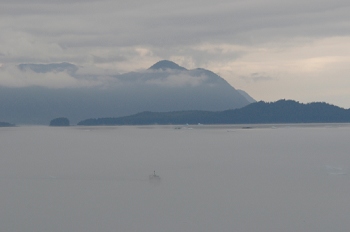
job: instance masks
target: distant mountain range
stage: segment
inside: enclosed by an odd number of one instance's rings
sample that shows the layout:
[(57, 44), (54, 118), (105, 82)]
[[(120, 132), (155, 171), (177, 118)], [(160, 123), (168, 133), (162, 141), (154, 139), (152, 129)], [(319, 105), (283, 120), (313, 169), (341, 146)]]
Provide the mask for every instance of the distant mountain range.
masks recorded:
[(164, 113), (160, 112), (144, 112), (124, 117), (112, 118), (107, 118), (89, 119), (79, 122), (78, 125), (150, 125), (155, 124), (164, 125), (171, 124), (175, 125), (188, 124), (256, 124), (279, 123), (346, 123), (350, 122), (350, 109), (345, 109), (325, 103), (314, 103), (304, 104), (291, 100), (278, 100), (280, 101), (269, 103), (261, 101), (249, 105), (239, 109), (220, 111), (216, 112), (210, 111), (184, 111), (168, 112)]
[[(119, 117), (145, 111), (163, 112), (174, 111), (194, 110), (219, 111), (244, 107), (254, 101), (247, 93), (238, 91), (222, 78), (209, 70), (199, 69), (188, 70), (170, 61), (163, 60), (142, 71), (113, 75), (104, 75), (82, 74), (79, 67), (73, 64), (67, 63), (39, 64), (21, 64), (17, 66), (19, 73), (23, 73), (27, 79), (38, 74), (43, 81), (47, 78), (56, 78), (61, 72), (64, 79), (68, 77), (79, 83), (83, 80), (86, 85), (77, 87), (42, 87), (37, 86), (19, 87), (0, 87), (0, 121), (5, 121), (17, 124), (38, 124), (47, 125), (52, 118), (67, 117), (73, 125), (85, 118)], [(102, 83), (97, 85), (94, 83)]]

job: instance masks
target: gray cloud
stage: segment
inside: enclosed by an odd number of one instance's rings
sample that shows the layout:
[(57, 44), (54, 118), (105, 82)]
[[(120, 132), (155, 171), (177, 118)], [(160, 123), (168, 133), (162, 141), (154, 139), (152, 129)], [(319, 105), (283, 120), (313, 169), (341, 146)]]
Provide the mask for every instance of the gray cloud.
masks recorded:
[(247, 77), (242, 76), (241, 78), (248, 81), (258, 82), (263, 81), (270, 81), (276, 79), (272, 77), (267, 75), (264, 73), (253, 73), (249, 76), (245, 76)]
[(6, 65), (0, 68), (0, 86), (13, 87), (24, 87), (37, 86), (51, 88), (66, 88), (97, 87), (102, 88), (106, 87), (111, 88), (118, 88), (138, 86), (147, 86), (173, 88), (186, 87), (196, 87), (204, 84), (208, 87), (223, 84), (222, 79), (212, 72), (201, 69), (187, 70), (183, 71), (175, 70), (141, 70), (138, 72), (132, 72), (120, 74), (112, 70), (107, 70), (96, 67), (86, 66), (88, 67), (74, 65), (63, 61), (63, 63), (39, 64), (32, 64), (28, 63), (20, 64), (16, 66), (12, 65)]
[[(290, 1), (264, 0), (234, 1), (225, 0), (219, 1), (193, 0), (163, 1), (155, 0), (139, 1), (51, 0), (34, 0), (29, 2), (22, 0), (2, 0), (0, 12), (0, 64), (71, 62), (85, 67), (84, 72), (91, 70), (93, 74), (105, 69), (104, 73), (122, 73), (146, 68), (161, 59), (170, 59), (188, 68), (204, 67), (220, 74), (234, 86), (242, 89), (258, 91), (258, 83), (277, 72), (285, 74), (278, 82), (282, 88), (310, 79), (316, 72), (311, 74), (306, 67), (318, 67), (320, 71), (327, 69), (327, 74), (317, 73), (326, 87), (331, 85), (330, 75), (339, 75), (339, 86), (349, 86), (347, 79), (348, 71), (340, 73), (336, 70), (346, 70), (348, 63), (344, 61), (350, 59), (349, 47), (350, 27), (350, 3), (346, 0), (330, 0)], [(286, 97), (272, 91), (271, 96), (261, 95), (261, 99), (272, 100)], [(337, 62), (317, 64), (316, 60), (329, 60), (330, 56)], [(260, 78), (249, 75), (252, 73), (264, 73)], [(312, 94), (312, 83), (308, 88), (305, 83), (305, 90)], [(346, 99), (349, 95), (341, 95), (338, 99)], [(322, 101), (327, 101), (330, 96), (324, 95)], [(243, 81), (242, 76), (251, 81)], [(296, 83), (291, 83), (291, 77)], [(294, 99), (299, 96), (289, 96)], [(272, 89), (278, 89), (276, 85)], [(348, 92), (344, 90), (337, 92)]]
[[(29, 33), (54, 39), (58, 43), (67, 46), (126, 46), (139, 45), (164, 46), (185, 45), (195, 44), (203, 41), (220, 42), (230, 40), (237, 43), (255, 42), (261, 40), (267, 40), (275, 37), (300, 36), (326, 36), (330, 34), (349, 34), (348, 16), (349, 4), (345, 1), (331, 1), (283, 2), (269, 0), (271, 1), (250, 1), (246, 2), (236, 1), (221, 1), (217, 3), (198, 1), (184, 2), (186, 1), (170, 2), (149, 1), (142, 3), (124, 3), (108, 1), (102, 2), (91, 1), (85, 2), (74, 1), (70, 3), (52, 2), (44, 5), (40, 1), (32, 3), (7, 3), (1, 12), (6, 19), (12, 19), (17, 22), (14, 28), (20, 30), (25, 30)], [(254, 35), (254, 42), (246, 39), (248, 34)], [(78, 38), (79, 43), (74, 43), (72, 37)], [(18, 13), (19, 17), (13, 18), (14, 14)]]
[(124, 56), (122, 56), (115, 54), (117, 55), (108, 55), (104, 57), (99, 56), (95, 55), (92, 55), (93, 62), (98, 64), (100, 63), (104, 64), (102, 63), (118, 62), (125, 61), (128, 59)]

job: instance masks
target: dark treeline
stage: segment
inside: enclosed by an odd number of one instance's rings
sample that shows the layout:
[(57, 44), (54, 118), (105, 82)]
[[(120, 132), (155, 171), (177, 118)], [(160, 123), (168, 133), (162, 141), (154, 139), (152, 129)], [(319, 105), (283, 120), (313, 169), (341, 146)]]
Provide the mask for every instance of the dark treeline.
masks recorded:
[(56, 118), (52, 120), (51, 120), (49, 125), (52, 126), (69, 126), (70, 124), (69, 119), (64, 117), (58, 117), (60, 118)]
[(280, 100), (276, 102), (266, 102), (260, 101), (239, 109), (213, 112), (214, 111), (186, 111), (164, 112), (144, 112), (124, 117), (110, 118), (102, 118), (82, 120), (78, 125), (145, 125), (158, 124), (163, 125), (172, 124), (176, 125), (185, 124), (236, 124), (293, 123), (337, 123), (350, 122), (350, 110), (341, 108), (336, 106), (321, 102), (310, 103), (306, 104), (301, 103), (291, 100)]

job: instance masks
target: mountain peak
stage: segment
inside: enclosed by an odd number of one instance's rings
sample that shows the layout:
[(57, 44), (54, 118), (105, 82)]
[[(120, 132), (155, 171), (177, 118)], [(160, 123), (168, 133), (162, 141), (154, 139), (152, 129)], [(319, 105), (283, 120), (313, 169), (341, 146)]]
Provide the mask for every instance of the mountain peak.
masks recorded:
[(182, 70), (180, 71), (188, 70), (171, 61), (165, 60), (161, 60), (150, 67), (149, 70), (162, 70), (164, 71), (169, 69), (172, 70)]

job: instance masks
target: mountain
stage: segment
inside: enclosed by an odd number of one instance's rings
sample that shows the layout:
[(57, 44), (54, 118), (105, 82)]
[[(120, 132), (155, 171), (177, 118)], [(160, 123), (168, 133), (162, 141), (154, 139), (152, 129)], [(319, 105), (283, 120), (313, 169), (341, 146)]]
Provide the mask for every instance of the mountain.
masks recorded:
[(221, 111), (217, 112), (209, 111), (188, 111), (166, 112), (144, 112), (128, 116), (116, 118), (109, 118), (87, 119), (78, 123), (78, 125), (134, 125), (167, 124), (181, 125), (182, 124), (243, 124), (286, 123), (346, 123), (350, 122), (350, 109), (345, 109), (325, 103), (312, 103), (304, 104), (290, 100), (280, 100), (276, 102), (269, 103), (261, 101), (251, 104), (240, 109)]
[(242, 90), (238, 89), (236, 90), (244, 97), (245, 97), (248, 102), (253, 103), (257, 101), (251, 97), (248, 93)]
[[(14, 122), (18, 125), (23, 124), (36, 124), (47, 125), (51, 119), (63, 116), (69, 119), (72, 125), (85, 118), (118, 117), (133, 114), (144, 111), (154, 111), (158, 112), (194, 110), (219, 111), (238, 108), (248, 105), (249, 101), (225, 80), (209, 70), (199, 69), (188, 70), (170, 61), (163, 60), (142, 71), (113, 75), (102, 74), (104, 75), (87, 74), (79, 71), (81, 67), (69, 63), (35, 64), (21, 64), (17, 66), (19, 74), (23, 73), (24, 80), (29, 83), (31, 78), (37, 81), (32, 85), (24, 87), (8, 87), (0, 86), (0, 120)], [(71, 87), (52, 87), (38, 86), (38, 84), (51, 81), (60, 83), (61, 80), (75, 85)]]

